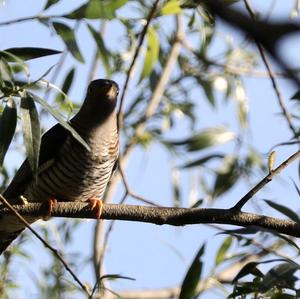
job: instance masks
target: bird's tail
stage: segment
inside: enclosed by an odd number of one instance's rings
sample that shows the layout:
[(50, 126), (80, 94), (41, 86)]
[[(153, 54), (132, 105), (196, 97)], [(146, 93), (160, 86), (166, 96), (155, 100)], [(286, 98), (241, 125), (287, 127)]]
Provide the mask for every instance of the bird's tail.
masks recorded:
[[(16, 216), (12, 215), (5, 215), (1, 217), (0, 218), (0, 256), (7, 248), (21, 233), (26, 227), (23, 222), (20, 221)], [(31, 224), (37, 220), (39, 219), (35, 217), (30, 217), (26, 216), (25, 218), (28, 223)]]

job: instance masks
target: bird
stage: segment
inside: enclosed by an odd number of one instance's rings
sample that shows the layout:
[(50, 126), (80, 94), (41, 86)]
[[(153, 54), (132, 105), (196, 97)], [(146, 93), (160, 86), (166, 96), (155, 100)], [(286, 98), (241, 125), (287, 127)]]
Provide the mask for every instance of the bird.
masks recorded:
[[(98, 79), (91, 82), (88, 86), (85, 99), (78, 113), (70, 120), (70, 124), (84, 140), (89, 148), (85, 146), (72, 136), (69, 130), (65, 129), (61, 124), (57, 123), (42, 136), (41, 141), (37, 178), (32, 172), (28, 159), (25, 160), (2, 195), (12, 204), (21, 203), (23, 197), (29, 202), (40, 202), (48, 204), (50, 215), (52, 206), (60, 201), (89, 201), (96, 214), (97, 218), (100, 218), (103, 196), (113, 173), (117, 166), (119, 150), (119, 143), (116, 108), (119, 89), (118, 84), (112, 80)], [(0, 255), (4, 252), (9, 246), (25, 229), (25, 225), (13, 214), (0, 215)], [(41, 218), (27, 215), (25, 219), (31, 224)]]

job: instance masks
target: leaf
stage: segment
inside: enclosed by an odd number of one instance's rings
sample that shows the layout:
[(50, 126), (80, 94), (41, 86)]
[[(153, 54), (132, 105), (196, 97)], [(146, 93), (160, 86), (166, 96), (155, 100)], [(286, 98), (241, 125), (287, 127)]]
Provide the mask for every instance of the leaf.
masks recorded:
[(153, 69), (153, 67), (158, 58), (159, 50), (159, 40), (156, 32), (152, 26), (149, 26), (147, 33), (147, 49), (144, 61), (143, 69), (140, 77), (139, 82), (143, 81), (142, 80), (150, 75)]
[(63, 95), (68, 93), (72, 84), (75, 72), (75, 70), (73, 67), (67, 74), (62, 87), (61, 90), (62, 90), (64, 94), (58, 93), (55, 99), (55, 101), (59, 103), (63, 102), (65, 98), (65, 96)]
[(296, 92), (291, 98), (293, 100), (300, 100), (300, 90)]
[(191, 162), (185, 164), (179, 167), (180, 168), (189, 168), (202, 165), (211, 160), (216, 158), (220, 159), (224, 158), (224, 155), (222, 154), (212, 154), (195, 160)]
[(187, 147), (188, 151), (196, 151), (204, 149), (210, 147), (226, 143), (234, 139), (236, 135), (233, 132), (222, 126), (219, 127), (209, 128), (202, 131), (188, 138), (181, 141), (170, 142), (172, 145), (179, 146), (185, 145)]
[(116, 18), (116, 10), (125, 5), (128, 1), (129, 0), (121, 0), (107, 1), (91, 0), (81, 6), (77, 9), (70, 13), (66, 15), (64, 15), (64, 17), (72, 19), (80, 19), (84, 18), (91, 19), (106, 19), (111, 20), (115, 18)]
[(21, 96), (20, 111), (21, 121), (22, 125), (23, 135), (25, 145), (27, 157), (33, 173), (34, 177), (36, 177), (38, 168), (39, 153), (41, 138), (41, 133), (38, 113), (33, 99), (31, 96), (26, 93)]
[(160, 15), (170, 15), (179, 14), (181, 12), (180, 1), (178, 0), (171, 0), (167, 2), (166, 2), (161, 9), (160, 13), (162, 14)]
[(212, 195), (213, 197), (217, 197), (228, 191), (236, 182), (239, 179), (240, 175), (240, 169), (237, 158), (235, 157), (228, 157), (224, 162), (222, 169), (217, 172), (217, 174), (212, 191)]
[(203, 262), (200, 261), (201, 256), (204, 254), (204, 246), (203, 244), (198, 252), (195, 257), (189, 269), (188, 270), (186, 275), (181, 286), (181, 290), (180, 292), (179, 299), (190, 299), (195, 297), (197, 293), (197, 287), (201, 276), (202, 270)]
[[(0, 67), (1, 79), (4, 80), (6, 79), (10, 81), (13, 81), (13, 72), (12, 68), (7, 61), (7, 60), (2, 57), (0, 57)], [(1, 88), (3, 84), (2, 82), (1, 86)], [(1, 51), (0, 54), (1, 56)]]
[(109, 62), (109, 52), (107, 49), (101, 36), (92, 26), (88, 24), (88, 28), (94, 39), (97, 45), (99, 54), (101, 58), (103, 64), (106, 71), (107, 76), (110, 77), (111, 75), (111, 70)]
[(8, 62), (14, 62), (15, 60), (10, 57), (9, 57), (2, 52), (9, 52), (9, 53), (14, 55), (23, 60), (27, 60), (34, 59), (46, 56), (59, 54), (63, 52), (60, 51), (46, 48), (30, 47), (15, 47), (17, 48), (12, 48), (6, 49), (0, 52), (0, 58), (4, 55)]
[(131, 277), (125, 276), (118, 274), (106, 274), (108, 275), (104, 275), (100, 277), (100, 280), (105, 280), (105, 279), (109, 280), (122, 279), (135, 281), (136, 279)]
[(30, 92), (27, 92), (33, 99), (41, 105), (42, 105), (44, 109), (50, 113), (54, 118), (58, 120), (59, 123), (71, 133), (73, 137), (77, 140), (88, 150), (90, 150), (89, 146), (88, 145), (76, 131), (72, 127), (69, 123), (65, 121), (63, 117), (58, 111), (53, 108), (44, 100), (38, 96)]
[(297, 264), (291, 263), (282, 263), (280, 264), (275, 266), (268, 271), (265, 276), (264, 276), (259, 288), (261, 292), (265, 292), (273, 288), (274, 287), (291, 288), (298, 279), (294, 274), (298, 269), (299, 271), (299, 267)]
[(232, 236), (228, 236), (223, 242), (218, 251), (216, 256), (216, 260), (215, 262), (216, 266), (220, 264), (224, 259), (225, 258), (229, 248), (230, 248), (231, 245), (233, 240)]
[(202, 87), (205, 94), (209, 102), (213, 107), (215, 106), (215, 102), (213, 90), (213, 86), (212, 81), (201, 78), (198, 75), (196, 78), (198, 82)]
[(84, 63), (84, 60), (78, 47), (74, 33), (73, 29), (72, 29), (68, 26), (62, 23), (57, 22), (53, 22), (53, 26), (58, 35), (62, 38), (67, 48), (70, 52), (79, 62)]
[(14, 100), (11, 98), (9, 98), (1, 116), (0, 121), (0, 165), (2, 165), (4, 160), (5, 155), (11, 142), (13, 138), (16, 126), (17, 120), (17, 112)]
[(48, 0), (44, 8), (44, 10), (48, 9), (49, 7), (57, 3), (58, 2), (60, 1), (58, 0)]
[(261, 263), (255, 262), (250, 262), (243, 267), (242, 268), (235, 277), (232, 282), (236, 282), (237, 281), (241, 278), (247, 275), (251, 274), (255, 276), (262, 277), (263, 277), (263, 273), (256, 267)]
[(171, 181), (173, 192), (173, 202), (175, 207), (179, 207), (181, 204), (181, 200), (180, 183), (180, 174), (178, 170), (179, 169), (173, 168), (171, 171)]
[(294, 221), (299, 223), (300, 222), (300, 218), (299, 217), (294, 211), (287, 207), (276, 203), (270, 200), (264, 200), (267, 204), (279, 212), (283, 214), (289, 218), (290, 219)]

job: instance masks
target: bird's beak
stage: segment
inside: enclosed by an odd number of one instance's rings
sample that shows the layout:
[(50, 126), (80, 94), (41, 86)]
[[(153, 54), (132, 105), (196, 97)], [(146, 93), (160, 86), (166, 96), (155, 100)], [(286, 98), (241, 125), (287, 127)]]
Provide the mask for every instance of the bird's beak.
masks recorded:
[(117, 86), (116, 86), (113, 84), (111, 84), (108, 88), (107, 86), (106, 96), (110, 99), (114, 99), (116, 98), (118, 94), (118, 90)]

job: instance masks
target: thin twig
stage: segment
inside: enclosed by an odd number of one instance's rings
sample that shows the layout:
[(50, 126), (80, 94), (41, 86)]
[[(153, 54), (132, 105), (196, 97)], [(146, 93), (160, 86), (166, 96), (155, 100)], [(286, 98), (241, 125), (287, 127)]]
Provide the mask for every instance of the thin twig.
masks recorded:
[[(19, 213), (17, 209), (13, 206), (0, 194), (0, 199), (1, 201), (7, 208), (10, 211), (31, 231), (31, 233), (42, 242), (44, 246), (50, 250), (60, 261), (64, 266), (65, 268), (70, 274), (73, 278), (80, 286), (87, 295), (90, 296), (90, 292), (88, 289), (80, 280), (72, 270), (64, 259), (57, 250), (53, 247), (40, 236), (30, 225), (23, 216)], [(41, 207), (43, 211), (44, 210), (44, 206), (42, 205)]]
[(300, 151), (297, 151), (282, 163), (276, 168), (273, 170), (266, 176), (254, 187), (244, 196), (240, 199), (238, 203), (234, 205), (231, 209), (233, 211), (240, 211), (242, 208), (248, 201), (250, 199), (260, 190), (273, 179), (273, 177), (277, 175), (285, 168), (294, 161), (300, 157)]
[(118, 112), (118, 128), (121, 128), (122, 118), (122, 113), (124, 101), (126, 95), (129, 82), (131, 78), (135, 63), (139, 54), (145, 37), (149, 26), (152, 19), (153, 18), (159, 2), (161, 0), (155, 0), (155, 1), (150, 11), (146, 20), (146, 23), (141, 32), (140, 35), (137, 47), (134, 54), (133, 58), (127, 72), (126, 79), (122, 89), (122, 93), (120, 99), (120, 104)]
[[(297, 131), (292, 122), (292, 118), (287, 109), (285, 105), (285, 102), (282, 94), (276, 81), (274, 72), (270, 63), (261, 44), (256, 40), (254, 40), (255, 43), (258, 49), (263, 62), (267, 70), (270, 79), (274, 90), (278, 100), (279, 105), (291, 131), (293, 132), (294, 136), (297, 136)], [(254, 12), (249, 1), (248, 0), (244, 0), (244, 3), (247, 10), (251, 18), (255, 21), (256, 17)]]

